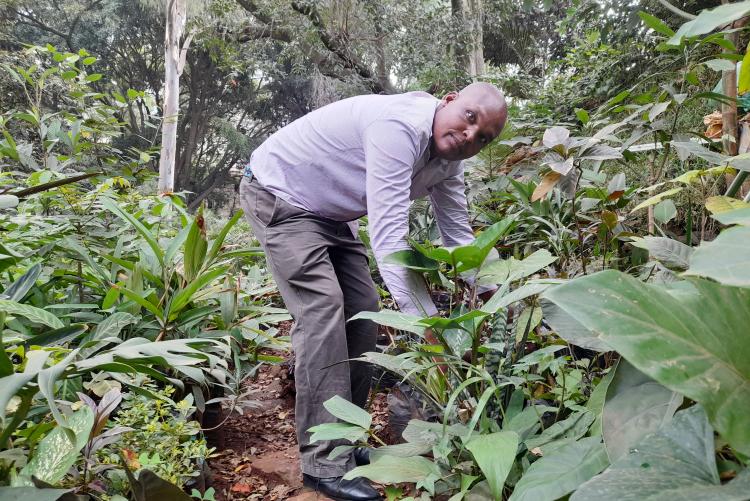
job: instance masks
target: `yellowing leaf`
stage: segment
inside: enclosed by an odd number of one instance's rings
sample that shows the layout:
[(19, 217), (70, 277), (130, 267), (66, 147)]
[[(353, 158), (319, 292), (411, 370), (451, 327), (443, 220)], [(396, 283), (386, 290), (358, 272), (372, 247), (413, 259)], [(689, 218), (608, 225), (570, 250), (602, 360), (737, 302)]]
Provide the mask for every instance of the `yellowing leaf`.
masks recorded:
[(543, 198), (550, 192), (557, 183), (561, 177), (561, 174), (557, 172), (551, 171), (544, 176), (541, 181), (532, 194), (531, 201), (534, 202)]
[(718, 214), (731, 211), (736, 209), (749, 208), (750, 204), (741, 200), (724, 196), (715, 196), (707, 198), (705, 205), (707, 210), (712, 214)]
[(634, 209), (631, 210), (631, 214), (643, 208), (659, 203), (662, 199), (680, 192), (684, 188), (678, 187), (663, 192), (651, 197), (637, 205)]

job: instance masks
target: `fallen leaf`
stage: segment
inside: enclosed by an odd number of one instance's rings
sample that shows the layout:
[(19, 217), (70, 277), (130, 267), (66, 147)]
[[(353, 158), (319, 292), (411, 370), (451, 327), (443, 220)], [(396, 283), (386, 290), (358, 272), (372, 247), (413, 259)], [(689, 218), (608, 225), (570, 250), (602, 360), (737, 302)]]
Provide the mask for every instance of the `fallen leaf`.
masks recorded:
[(237, 482), (239, 483), (235, 483), (232, 487), (230, 491), (243, 494), (250, 494), (252, 491), (251, 487), (247, 483), (241, 482)]

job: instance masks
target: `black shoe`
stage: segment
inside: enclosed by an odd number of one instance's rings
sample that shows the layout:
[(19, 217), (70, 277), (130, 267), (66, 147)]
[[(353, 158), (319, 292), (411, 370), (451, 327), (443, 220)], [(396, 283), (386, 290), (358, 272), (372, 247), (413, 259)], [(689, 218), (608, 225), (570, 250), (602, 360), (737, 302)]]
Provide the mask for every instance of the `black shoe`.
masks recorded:
[(370, 452), (369, 448), (363, 447), (358, 447), (353, 450), (353, 455), (355, 462), (357, 466), (370, 465)]
[(350, 480), (345, 480), (341, 477), (317, 478), (303, 473), (303, 484), (308, 487), (337, 501), (360, 501), (383, 500), (380, 495), (370, 484), (365, 478), (360, 477)]

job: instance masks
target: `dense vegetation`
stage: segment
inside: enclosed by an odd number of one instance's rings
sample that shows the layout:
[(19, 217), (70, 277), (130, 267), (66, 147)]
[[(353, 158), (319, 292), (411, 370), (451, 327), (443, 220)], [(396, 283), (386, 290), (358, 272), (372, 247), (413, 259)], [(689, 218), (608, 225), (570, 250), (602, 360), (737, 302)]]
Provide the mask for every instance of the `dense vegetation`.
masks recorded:
[[(415, 390), (425, 415), (408, 423), (401, 443), (385, 445), (369, 414), (339, 398), (325, 404), (342, 422), (313, 429), (316, 439), (342, 437), (373, 446), (372, 464), (351, 471), (383, 484), (388, 499), (668, 499), (750, 499), (750, 341), (750, 273), (747, 266), (750, 211), (744, 177), (750, 169), (750, 125), (736, 116), (749, 108), (750, 58), (745, 52), (750, 2), (666, 1), (544, 0), (465, 2), (296, 2), (233, 0), (190, 2), (176, 154), (175, 194), (155, 195), (163, 101), (164, 3), (114, 0), (3, 0), (0, 14), (0, 499), (152, 499), (213, 499), (200, 480), (210, 449), (202, 434), (214, 411), (242, 413), (246, 383), (262, 364), (282, 362), (290, 344), (273, 326), (289, 319), (235, 201), (231, 169), (274, 129), (329, 101), (357, 93), (426, 89), (438, 95), (478, 77), (503, 87), (511, 104), (510, 122), (500, 137), (467, 165), (467, 191), (477, 237), (472, 246), (441, 248), (430, 207), (418, 202), (412, 208), (413, 251), (394, 254), (390, 259), (423, 274), (445, 315), (421, 319), (389, 310), (392, 300), (382, 288), (383, 311), (359, 315), (385, 325), (393, 340), (387, 350), (363, 358), (395, 374)], [(464, 279), (499, 287), (486, 303)], [(719, 125), (706, 131), (703, 118), (721, 107)], [(424, 340), (429, 328), (440, 344)]]

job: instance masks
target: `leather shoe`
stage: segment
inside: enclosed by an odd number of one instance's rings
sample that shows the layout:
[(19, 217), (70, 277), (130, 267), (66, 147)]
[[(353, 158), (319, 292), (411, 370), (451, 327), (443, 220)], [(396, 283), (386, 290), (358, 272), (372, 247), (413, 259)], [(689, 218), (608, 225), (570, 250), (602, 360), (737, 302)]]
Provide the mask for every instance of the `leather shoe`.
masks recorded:
[(369, 448), (363, 447), (358, 447), (353, 450), (353, 455), (356, 465), (359, 466), (370, 465), (370, 452)]
[(303, 484), (307, 487), (314, 489), (316, 491), (337, 501), (360, 501), (383, 500), (380, 495), (365, 478), (361, 477), (355, 478), (351, 480), (343, 480), (343, 477), (314, 477), (307, 474), (303, 474)]

